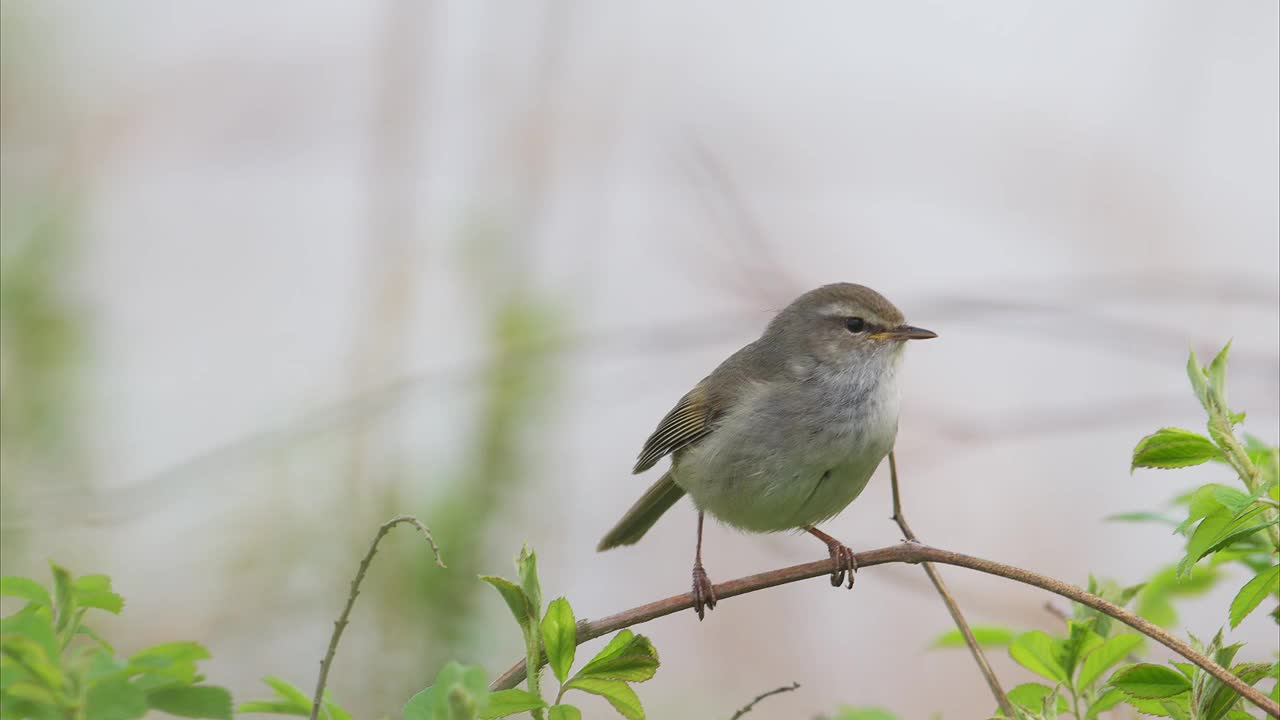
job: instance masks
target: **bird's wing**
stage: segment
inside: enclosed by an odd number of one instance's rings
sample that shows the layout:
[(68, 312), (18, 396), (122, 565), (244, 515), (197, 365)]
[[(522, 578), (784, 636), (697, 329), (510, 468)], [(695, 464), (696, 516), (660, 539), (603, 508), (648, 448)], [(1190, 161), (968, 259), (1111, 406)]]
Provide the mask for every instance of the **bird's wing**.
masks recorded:
[(676, 405), (662, 420), (646, 442), (637, 460), (633, 473), (641, 473), (650, 468), (662, 457), (704, 437), (711, 431), (714, 418), (713, 405), (704, 389), (705, 384), (701, 383), (680, 400)]

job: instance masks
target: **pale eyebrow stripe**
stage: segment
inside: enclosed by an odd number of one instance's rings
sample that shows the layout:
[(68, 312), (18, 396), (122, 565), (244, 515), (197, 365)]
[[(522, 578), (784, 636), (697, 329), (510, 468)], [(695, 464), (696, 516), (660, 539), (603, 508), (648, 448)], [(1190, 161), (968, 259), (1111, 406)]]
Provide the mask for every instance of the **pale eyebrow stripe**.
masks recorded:
[(848, 316), (852, 312), (846, 303), (835, 302), (824, 306), (819, 309), (819, 313), (825, 316), (838, 317)]

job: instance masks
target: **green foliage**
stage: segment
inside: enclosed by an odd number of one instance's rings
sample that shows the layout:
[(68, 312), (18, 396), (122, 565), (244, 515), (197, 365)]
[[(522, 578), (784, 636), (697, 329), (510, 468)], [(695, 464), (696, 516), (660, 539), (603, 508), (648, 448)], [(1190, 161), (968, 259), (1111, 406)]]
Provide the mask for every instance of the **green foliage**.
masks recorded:
[[(520, 628), (526, 644), (527, 667), (535, 669), (527, 674), (528, 688), (489, 692), (483, 669), (468, 668), (452, 662), (445, 666), (433, 685), (414, 695), (404, 709), (404, 720), (470, 720), (497, 718), (528, 712), (535, 718), (546, 717), (552, 720), (579, 720), (582, 714), (576, 707), (560, 702), (570, 689), (604, 697), (626, 720), (644, 720), (643, 706), (631, 685), (654, 677), (659, 664), (657, 652), (648, 639), (629, 630), (621, 631), (575, 674), (571, 675), (577, 644), (577, 629), (573, 611), (567, 599), (561, 597), (552, 601), (539, 620), (541, 593), (535, 554), (526, 547), (515, 560), (519, 583), (496, 576), (480, 576), (498, 591)], [(553, 703), (547, 704), (541, 695), (538, 668), (544, 649), (560, 688)]]
[[(1142, 439), (1134, 449), (1131, 469), (1187, 467), (1213, 461), (1231, 468), (1240, 484), (1208, 483), (1181, 495), (1175, 505), (1185, 511), (1181, 517), (1145, 511), (1113, 516), (1116, 520), (1160, 523), (1186, 539), (1182, 559), (1157, 571), (1145, 583), (1126, 587), (1089, 578), (1088, 591), (1123, 607), (1135, 603), (1138, 614), (1166, 628), (1176, 624), (1175, 600), (1204, 593), (1226, 578), (1225, 567), (1243, 567), (1251, 575), (1236, 594), (1227, 615), (1233, 628), (1270, 597), (1280, 597), (1280, 567), (1277, 563), (1280, 483), (1280, 449), (1247, 435), (1242, 443), (1233, 430), (1244, 416), (1229, 409), (1225, 399), (1227, 348), (1205, 368), (1192, 355), (1187, 368), (1194, 391), (1207, 415), (1208, 436), (1168, 427)], [(1022, 717), (1092, 719), (1124, 703), (1147, 715), (1195, 720), (1249, 717), (1240, 696), (1197, 666), (1179, 662), (1163, 665), (1137, 661), (1144, 649), (1145, 637), (1124, 630), (1110, 616), (1076, 604), (1060, 635), (1034, 631), (1015, 635), (1003, 628), (983, 628), (977, 639), (986, 647), (1007, 644), (1011, 658), (1044, 681), (1019, 684), (1008, 695)], [(1241, 645), (1223, 645), (1220, 631), (1207, 648), (1198, 648), (1251, 685), (1280, 674), (1275, 663), (1233, 663)], [(939, 647), (963, 647), (959, 633), (951, 630), (934, 643)], [(1270, 693), (1280, 697), (1279, 681)]]
[[(432, 483), (445, 489), (426, 511), (432, 516), (432, 533), (449, 552), (449, 563), (455, 572), (436, 573), (427, 558), (420, 559), (417, 592), (407, 596), (415, 603), (403, 613), (427, 624), (432, 643), (423, 650), (429, 667), (455, 656), (469, 656), (477, 649), (469, 645), (487, 634), (474, 631), (483, 586), (473, 581), (488, 554), (492, 525), (522, 484), (533, 481), (528, 431), (543, 419), (560, 371), (557, 357), (565, 331), (564, 314), (555, 304), (506, 281), (490, 283), (497, 278), (477, 278), (475, 299), (488, 356), (477, 365), (475, 418), (458, 469), (446, 471)], [(498, 250), (475, 267), (478, 273), (490, 267), (489, 260), (498, 261), (504, 256)], [(493, 287), (512, 287), (511, 293), (493, 294)], [(529, 596), (540, 606), (541, 597)]]
[(576, 624), (571, 606), (565, 598), (561, 597), (553, 601), (549, 606), (540, 628), (541, 636), (550, 665), (558, 681), (565, 682), (574, 661), (576, 646)]
[[(1111, 677), (1110, 684), (1125, 696), (1126, 701), (1144, 714), (1187, 720), (1220, 720), (1224, 718), (1248, 718), (1252, 716), (1245, 712), (1243, 702), (1237, 693), (1198, 667), (1183, 663), (1172, 663), (1168, 666), (1145, 663), (1139, 663), (1122, 668)], [(1232, 663), (1242, 644), (1223, 645), (1220, 631), (1208, 647), (1202, 647), (1193, 639), (1193, 645), (1248, 684), (1253, 685), (1277, 672), (1276, 665), (1269, 663)]]
[(1167, 699), (1189, 692), (1191, 688), (1190, 680), (1175, 669), (1167, 666), (1145, 663), (1141, 663), (1128, 666), (1116, 672), (1110, 680), (1110, 684), (1132, 699)]
[(52, 563), (53, 593), (32, 579), (11, 576), (0, 579), (0, 594), (27, 600), (25, 607), (0, 620), (0, 711), (5, 717), (44, 718), (80, 717), (89, 720), (131, 720), (155, 711), (181, 717), (231, 719), (232, 697), (224, 688), (204, 684), (197, 663), (210, 657), (205, 647), (193, 642), (168, 642), (145, 649), (127, 658), (115, 658), (114, 649), (83, 622), (90, 609), (120, 614), (125, 600), (112, 590), (110, 579), (104, 575), (74, 576), (64, 568)]
[(1280, 565), (1273, 565), (1260, 573), (1246, 583), (1237, 594), (1231, 603), (1230, 612), (1230, 625), (1234, 628), (1246, 617), (1269, 595), (1280, 595)]
[[(1018, 693), (1010, 692), (1010, 700), (1030, 718), (1055, 718), (1072, 708), (1074, 716), (1083, 719), (1091, 714), (1095, 716), (1115, 703), (1115, 698), (1109, 696), (1101, 677), (1142, 644), (1142, 636), (1128, 632), (1120, 632), (1109, 624), (1101, 626), (1102, 633), (1113, 633), (1107, 636), (1098, 632), (1099, 624), (1092, 610), (1077, 606), (1074, 618), (1068, 620), (1065, 636), (1055, 637), (1041, 631), (1033, 631), (1017, 636), (1010, 645), (1010, 656), (1025, 668), (1050, 681), (1051, 685), (1026, 683)], [(1121, 591), (1120, 595), (1132, 598), (1134, 593)]]
[[(1018, 634), (1015, 630), (999, 626), (971, 626), (971, 630), (975, 639), (980, 646), (989, 648), (996, 647), (1007, 647)], [(941, 634), (935, 639), (931, 647), (938, 648), (961, 648), (966, 646), (963, 636), (958, 629), (952, 629)]]
[(1208, 438), (1196, 433), (1176, 428), (1164, 428), (1142, 439), (1134, 449), (1131, 470), (1141, 467), (1150, 468), (1179, 468), (1197, 465), (1221, 457), (1221, 453), (1215, 444)]

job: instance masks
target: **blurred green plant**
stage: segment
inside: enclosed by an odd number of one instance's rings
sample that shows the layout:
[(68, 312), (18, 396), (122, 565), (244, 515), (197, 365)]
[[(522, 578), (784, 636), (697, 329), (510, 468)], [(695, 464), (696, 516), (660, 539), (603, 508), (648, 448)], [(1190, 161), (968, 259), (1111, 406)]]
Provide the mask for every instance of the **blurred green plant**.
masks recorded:
[(25, 599), (25, 607), (0, 620), (0, 714), (7, 718), (110, 720), (130, 720), (154, 711), (185, 717), (231, 719), (232, 697), (225, 688), (204, 684), (204, 677), (198, 673), (197, 663), (210, 657), (204, 647), (194, 642), (170, 642), (147, 648), (125, 659), (116, 658), (113, 647), (84, 622), (87, 612), (96, 609), (119, 615), (124, 605), (124, 598), (112, 591), (110, 579), (103, 575), (73, 576), (65, 569), (52, 563), (53, 591), (31, 579), (17, 576), (0, 577), (0, 594)]
[[(66, 295), (65, 278), (73, 251), (72, 212), (65, 206), (40, 207), (7, 199), (0, 244), (0, 397), (4, 397), (0, 407), (0, 551), (9, 556), (17, 550), (27, 529), (37, 524), (18, 489), (37, 485), (47, 493), (79, 482), (82, 459), (72, 421), (81, 398), (76, 380), (84, 352), (84, 329), (78, 310)], [(22, 211), (11, 208), (16, 202)]]
[(492, 355), (479, 382), (483, 395), (470, 449), (463, 456), (464, 465), (444, 496), (431, 504), (428, 511), (435, 521), (432, 528), (442, 545), (449, 547), (449, 562), (458, 571), (444, 576), (430, 572), (429, 561), (422, 560), (417, 576), (422, 606), (413, 610), (428, 620), (431, 636), (439, 643), (431, 662), (439, 662), (442, 651), (446, 656), (471, 654), (480, 635), (474, 626), (477, 586), (471, 579), (478, 573), (488, 549), (488, 537), (494, 519), (520, 484), (529, 482), (531, 465), (526, 448), (529, 428), (538, 426), (554, 379), (555, 338), (559, 336), (559, 315), (545, 304), (521, 295), (502, 302), (493, 309), (491, 332)]

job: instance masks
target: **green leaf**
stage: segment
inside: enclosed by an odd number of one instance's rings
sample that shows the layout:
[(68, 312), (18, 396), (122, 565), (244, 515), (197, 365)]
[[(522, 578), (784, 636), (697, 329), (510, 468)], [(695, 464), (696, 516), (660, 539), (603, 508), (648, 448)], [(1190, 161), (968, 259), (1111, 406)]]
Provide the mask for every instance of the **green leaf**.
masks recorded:
[(1166, 514), (1146, 511), (1134, 511), (1109, 515), (1104, 518), (1108, 522), (1151, 522), (1168, 525), (1174, 527), (1178, 526), (1179, 522)]
[(541, 614), (542, 596), (537, 571), (537, 565), (536, 554), (525, 545), (517, 559), (517, 568), (521, 586), (532, 608), (533, 623), (536, 623), (537, 617)]
[(351, 714), (340, 706), (333, 702), (329, 701), (325, 701), (323, 705), (324, 709), (324, 716), (327, 716), (328, 720), (353, 720)]
[(1125, 701), (1142, 714), (1160, 717), (1174, 718), (1174, 720), (1190, 720), (1189, 693), (1184, 693), (1171, 698), (1157, 699), (1147, 699), (1128, 697)]
[(1270, 594), (1280, 594), (1280, 565), (1273, 565), (1247, 582), (1236, 595), (1230, 606), (1230, 624), (1233, 629), (1248, 615)]
[(159, 644), (141, 651), (129, 658), (128, 671), (144, 674), (137, 681), (144, 690), (152, 690), (171, 685), (191, 685), (198, 680), (197, 661), (210, 658), (209, 652), (200, 644), (193, 642), (180, 641)]
[[(1236, 705), (1240, 697), (1238, 693), (1223, 684), (1215, 678), (1206, 675), (1200, 692), (1201, 698), (1199, 705), (1200, 712), (1198, 717), (1207, 720), (1218, 720), (1226, 716), (1229, 710)], [(1271, 663), (1244, 663), (1230, 668), (1232, 673), (1251, 686), (1267, 676), (1271, 667)]]
[(603, 697), (622, 715), (629, 720), (644, 720), (645, 715), (638, 697), (626, 682), (619, 680), (609, 680), (593, 678), (576, 678), (568, 683), (567, 687), (580, 690)]
[(131, 683), (125, 677), (114, 677), (95, 684), (86, 692), (84, 709), (86, 720), (131, 720), (141, 717), (147, 713), (148, 707), (145, 694), (142, 689)]
[(1089, 707), (1086, 714), (1086, 720), (1091, 720), (1097, 717), (1100, 713), (1110, 709), (1125, 701), (1125, 694), (1120, 690), (1116, 688), (1112, 688), (1095, 700)]
[(60, 648), (48, 609), (28, 604), (28, 608), (0, 620), (0, 635), (4, 638), (6, 650), (12, 642), (23, 641), (24, 645), (28, 643), (35, 649), (29, 652), (37, 651), (45, 664), (50, 664), (55, 674), (61, 679), (61, 672), (56, 666), (60, 653)]
[(23, 598), (42, 607), (52, 607), (52, 601), (47, 590), (34, 580), (25, 577), (15, 576), (0, 577), (0, 595), (18, 597)]
[(1209, 515), (1202, 520), (1188, 541), (1186, 555), (1179, 564), (1179, 575), (1184, 574), (1205, 555), (1227, 546), (1260, 530), (1277, 523), (1277, 520), (1257, 522), (1254, 518), (1265, 509), (1256, 506), (1246, 511), (1243, 515), (1236, 517), (1225, 507)]
[(1057, 694), (1056, 689), (1037, 683), (1023, 683), (1011, 689), (1007, 694), (1008, 699), (1019, 707), (1038, 714), (1047, 709), (1060, 714), (1066, 712), (1068, 708), (1067, 699)]
[(1170, 698), (1190, 690), (1192, 684), (1183, 674), (1168, 666), (1144, 663), (1127, 666), (1119, 670), (1110, 677), (1109, 684), (1125, 693), (1128, 697), (1142, 699), (1159, 699)]
[(1204, 368), (1199, 364), (1194, 351), (1190, 351), (1186, 370), (1195, 394), (1205, 409), (1210, 411), (1209, 389), (1209, 385)]
[(95, 631), (89, 627), (83, 625), (77, 628), (76, 634), (88, 637), (106, 651), (113, 654), (114, 650), (113, 646)]
[(607, 646), (582, 668), (578, 672), (574, 677), (643, 682), (653, 677), (659, 665), (658, 653), (648, 638), (642, 635), (633, 635), (630, 630), (624, 630), (619, 632)]
[(158, 644), (140, 651), (129, 658), (130, 665), (140, 669), (155, 669), (164, 668), (175, 664), (192, 662), (211, 658), (209, 651), (199, 643), (188, 641), (177, 641)]
[(1246, 451), (1251, 460), (1258, 469), (1263, 482), (1261, 486), (1265, 488), (1280, 483), (1280, 447), (1270, 445), (1259, 438), (1245, 432), (1244, 439)]
[(579, 709), (571, 705), (556, 705), (550, 709), (548, 720), (582, 720), (582, 715)]
[[(43, 643), (43, 638), (38, 639), (25, 636), (13, 635), (4, 637), (0, 644), (1, 656), (5, 659), (13, 661), (14, 665), (22, 668), (23, 674), (18, 676), (32, 680), (32, 684), (60, 693), (66, 688), (66, 679), (57, 663), (59, 657), (56, 651), (49, 652)], [(4, 664), (4, 669), (9, 670), (10, 665)], [(48, 636), (52, 638), (51, 628)]]
[(479, 711), (477, 697), (458, 684), (450, 687), (445, 696), (447, 704), (446, 714), (442, 716), (444, 720), (477, 720)]
[[(1010, 644), (1018, 632), (1009, 628), (998, 626), (979, 626), (970, 627), (976, 640), (980, 647), (1004, 647)], [(933, 642), (932, 647), (937, 648), (948, 648), (967, 647), (963, 637), (958, 629), (953, 629), (939, 635)]]
[(478, 667), (464, 666), (451, 660), (439, 671), (433, 685), (410, 698), (403, 710), (403, 720), (453, 720), (457, 718), (474, 717), (487, 711), (490, 694), (487, 685), (484, 670)]
[(1184, 534), (1195, 525), (1196, 521), (1222, 511), (1226, 507), (1217, 496), (1217, 491), (1231, 489), (1224, 485), (1218, 484), (1206, 484), (1191, 492), (1188, 497), (1188, 516), (1177, 528), (1176, 532)]
[[(5, 695), (0, 695), (0, 700), (19, 699), (38, 705), (46, 713), (44, 717), (56, 718), (60, 716), (53, 713), (69, 704), (68, 700), (60, 698), (45, 687), (34, 683), (20, 680), (12, 682), (4, 686)], [(9, 705), (3, 702), (0, 706), (7, 710)]]
[(543, 644), (551, 667), (558, 681), (563, 683), (568, 677), (574, 661), (576, 648), (576, 622), (571, 606), (564, 597), (553, 600), (549, 605), (540, 627)]
[(1131, 464), (1131, 470), (1141, 467), (1167, 469), (1198, 465), (1221, 456), (1221, 452), (1212, 440), (1197, 433), (1177, 428), (1163, 428), (1139, 441), (1133, 452)]
[(1249, 495), (1229, 486), (1215, 485), (1213, 491), (1214, 498), (1234, 514), (1239, 513), (1244, 510), (1251, 504), (1253, 499)]
[(1225, 398), (1225, 385), (1226, 365), (1231, 343), (1229, 340), (1215, 357), (1208, 367), (1204, 371), (1212, 390), (1221, 398)]
[(51, 562), (50, 566), (54, 579), (54, 609), (55, 631), (60, 634), (68, 630), (73, 620), (75, 608), (74, 595), (72, 589), (73, 583), (70, 573), (64, 568)]
[(194, 718), (214, 718), (220, 720), (230, 720), (232, 716), (232, 696), (225, 688), (213, 686), (184, 686), (159, 689), (147, 694), (146, 699), (149, 707), (175, 716)]
[(1143, 637), (1136, 634), (1126, 633), (1111, 637), (1095, 648), (1085, 656), (1077, 679), (1078, 687), (1084, 688), (1089, 687), (1105, 672), (1120, 662), (1143, 643)]
[(487, 720), (547, 707), (545, 702), (537, 696), (523, 689), (508, 689), (490, 693), (487, 709), (479, 715)]
[(323, 705), (325, 712), (330, 720), (352, 720), (352, 715), (332, 700), (329, 691), (325, 689), (324, 696)]
[(1180, 580), (1177, 565), (1170, 565), (1163, 568), (1154, 574), (1139, 594), (1137, 610), (1138, 614), (1154, 623), (1163, 627), (1172, 627), (1177, 621), (1177, 616), (1171, 601), (1174, 597), (1187, 597), (1200, 595), (1210, 590), (1222, 576), (1221, 571), (1212, 567), (1199, 565), (1193, 566), (1185, 577)]
[(1025, 633), (1014, 639), (1010, 646), (1009, 653), (1014, 660), (1029, 670), (1056, 683), (1069, 684), (1069, 679), (1058, 658), (1060, 649), (1058, 642), (1044, 632), (1036, 630)]
[(533, 627), (537, 620), (531, 601), (522, 587), (504, 578), (493, 576), (480, 576), (481, 580), (490, 584), (499, 592), (508, 606), (512, 614), (523, 629), (527, 632)]
[(290, 702), (279, 700), (258, 700), (240, 703), (236, 708), (236, 713), (258, 713), (309, 717), (310, 711), (309, 707), (306, 711), (301, 711)]
[(435, 687), (428, 687), (414, 694), (407, 702), (402, 710), (402, 720), (435, 720), (434, 708), (436, 704), (436, 692)]
[(1058, 658), (1069, 679), (1074, 675), (1077, 665), (1081, 658), (1103, 643), (1103, 639), (1091, 630), (1095, 622), (1091, 619), (1084, 622), (1072, 620), (1068, 622), (1068, 636), (1065, 642), (1059, 644)]
[(262, 681), (274, 690), (278, 699), (274, 700), (252, 701), (241, 703), (236, 710), (241, 713), (256, 712), (292, 715), (309, 716), (313, 700), (301, 690), (283, 679), (273, 676), (265, 676)]
[(124, 601), (122, 597), (111, 590), (111, 582), (109, 576), (98, 574), (80, 576), (74, 580), (73, 584), (76, 600), (76, 604), (80, 607), (91, 607), (105, 610), (114, 614), (119, 614), (124, 606)]

